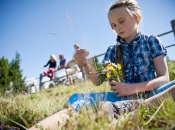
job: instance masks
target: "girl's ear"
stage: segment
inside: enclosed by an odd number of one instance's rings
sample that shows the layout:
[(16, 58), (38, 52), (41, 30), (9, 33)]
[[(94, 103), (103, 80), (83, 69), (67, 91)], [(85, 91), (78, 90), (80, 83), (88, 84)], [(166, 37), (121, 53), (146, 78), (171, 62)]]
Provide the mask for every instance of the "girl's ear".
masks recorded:
[(141, 19), (141, 15), (139, 14), (135, 14), (134, 17), (137, 23), (138, 25)]

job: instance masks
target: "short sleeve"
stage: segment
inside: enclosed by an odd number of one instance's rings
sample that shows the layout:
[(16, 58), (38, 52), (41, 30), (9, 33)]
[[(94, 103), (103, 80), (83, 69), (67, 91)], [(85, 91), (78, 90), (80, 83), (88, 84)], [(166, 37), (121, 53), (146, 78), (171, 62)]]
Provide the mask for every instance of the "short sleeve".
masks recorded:
[(150, 48), (151, 56), (153, 59), (161, 55), (166, 55), (167, 53), (166, 49), (165, 48), (162, 44), (159, 38), (155, 36), (150, 36), (149, 40)]

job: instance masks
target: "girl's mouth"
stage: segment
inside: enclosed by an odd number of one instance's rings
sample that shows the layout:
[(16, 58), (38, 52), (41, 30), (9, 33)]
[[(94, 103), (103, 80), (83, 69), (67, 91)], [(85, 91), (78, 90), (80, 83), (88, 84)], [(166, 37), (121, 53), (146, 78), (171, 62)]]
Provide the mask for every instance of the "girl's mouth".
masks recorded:
[(119, 35), (121, 35), (125, 32), (120, 32)]

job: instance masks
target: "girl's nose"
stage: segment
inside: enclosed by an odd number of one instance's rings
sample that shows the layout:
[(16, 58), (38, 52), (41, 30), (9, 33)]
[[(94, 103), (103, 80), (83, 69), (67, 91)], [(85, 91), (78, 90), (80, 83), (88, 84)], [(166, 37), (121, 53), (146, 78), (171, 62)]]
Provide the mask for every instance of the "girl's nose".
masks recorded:
[(116, 33), (119, 32), (120, 28), (118, 28), (117, 25), (114, 29), (114, 30)]

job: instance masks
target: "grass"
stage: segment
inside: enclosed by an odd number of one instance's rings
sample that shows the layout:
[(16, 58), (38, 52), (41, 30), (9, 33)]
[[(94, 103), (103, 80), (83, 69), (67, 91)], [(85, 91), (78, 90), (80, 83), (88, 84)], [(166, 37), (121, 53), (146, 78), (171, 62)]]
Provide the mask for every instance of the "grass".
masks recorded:
[[(23, 129), (29, 128), (41, 120), (58, 111), (66, 102), (70, 96), (74, 93), (82, 93), (99, 92), (110, 91), (110, 87), (107, 83), (103, 83), (100, 87), (95, 86), (90, 82), (82, 82), (84, 83), (79, 83), (69, 86), (61, 86), (54, 88), (42, 90), (30, 96), (18, 95), (14, 97), (3, 97), (0, 93), (0, 122), (5, 125), (10, 125), (17, 126), (21, 125), (20, 128)], [(71, 116), (71, 118), (67, 121), (65, 125), (58, 125), (58, 130), (106, 130), (106, 129), (111, 130), (131, 130), (152, 129), (156, 130), (157, 129), (161, 130), (170, 129), (175, 129), (175, 103), (170, 96), (167, 95), (167, 98), (161, 100), (161, 105), (158, 107), (153, 106), (151, 107), (144, 106), (140, 106), (136, 111), (124, 114), (119, 116), (119, 119), (110, 120), (106, 118), (103, 111), (97, 111), (93, 108), (87, 110), (81, 109), (79, 114), (75, 116)], [(175, 71), (174, 61), (168, 62), (170, 75), (170, 79), (173, 80), (175, 79), (175, 74), (174, 69)]]
[[(90, 81), (85, 83), (81, 83), (70, 86), (61, 86), (56, 88), (46, 89), (39, 92), (33, 95), (26, 97), (28, 96), (19, 95), (13, 98), (0, 98), (0, 119), (3, 124), (14, 125), (18, 126), (17, 123), (24, 126), (28, 128), (34, 125), (34, 124), (59, 110), (64, 105), (67, 100), (69, 96), (76, 92), (79, 93), (90, 92), (109, 91), (110, 89), (109, 85), (105, 82), (102, 86), (96, 87)], [(175, 128), (175, 102), (170, 98), (172, 97), (167, 97), (166, 100), (162, 100), (163, 104), (159, 107), (154, 107), (154, 106), (150, 108), (143, 106), (137, 110), (133, 112), (124, 114), (118, 117), (120, 119), (109, 120), (105, 118), (105, 114), (101, 111), (97, 111), (92, 108), (87, 110), (82, 109), (79, 114), (75, 116), (71, 116), (71, 117), (64, 126), (58, 125), (58, 129), (67, 130), (82, 130), (91, 129), (104, 130), (106, 129), (111, 130), (120, 129), (118, 130), (129, 129), (133, 130), (148, 129), (170, 129)]]
[(9, 97), (3, 98), (1, 94), (0, 99), (0, 122), (1, 120), (2, 124), (15, 125), (14, 122), (16, 122), (19, 124), (23, 125), (28, 128), (32, 126), (41, 120), (52, 114), (56, 112), (61, 108), (62, 108), (70, 96), (74, 93), (94, 92), (105, 91), (109, 91), (109, 89), (105, 84), (99, 87), (94, 86), (91, 82), (87, 82), (85, 83), (81, 83), (70, 86), (61, 86), (54, 88), (42, 90), (39, 92), (30, 96), (18, 95), (14, 97)]
[(136, 110), (132, 112), (123, 114), (124, 115), (120, 115), (118, 119), (108, 120), (110, 119), (105, 118), (105, 114), (101, 111), (94, 111), (94, 109), (90, 109), (88, 110), (82, 109), (78, 115), (76, 116), (72, 116), (63, 127), (57, 129), (66, 130), (88, 130), (86, 129), (95, 130), (107, 130), (105, 129), (112, 130), (136, 130), (147, 129), (168, 130), (175, 128), (175, 123), (174, 125), (175, 119), (175, 103), (173, 99), (169, 96), (167, 95), (166, 101), (165, 99), (161, 99), (161, 104), (159, 107), (151, 106), (152, 107), (145, 106), (141, 106)]

